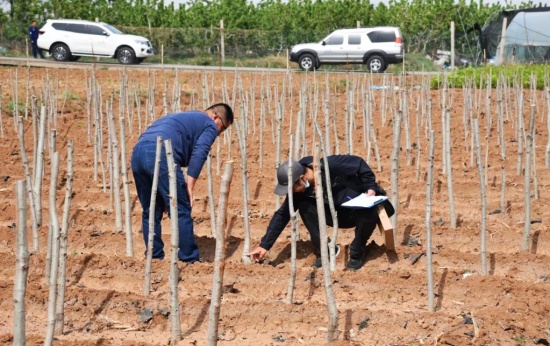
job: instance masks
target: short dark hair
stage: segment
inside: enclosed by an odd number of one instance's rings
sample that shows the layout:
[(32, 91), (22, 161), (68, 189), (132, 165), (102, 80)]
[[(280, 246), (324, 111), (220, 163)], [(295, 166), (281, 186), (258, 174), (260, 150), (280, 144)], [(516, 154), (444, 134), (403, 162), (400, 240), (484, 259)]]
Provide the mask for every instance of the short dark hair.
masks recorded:
[(212, 105), (205, 110), (211, 110), (216, 113), (223, 118), (225, 122), (229, 124), (233, 124), (234, 118), (234, 114), (232, 109), (228, 104), (224, 103), (217, 103), (213, 105)]

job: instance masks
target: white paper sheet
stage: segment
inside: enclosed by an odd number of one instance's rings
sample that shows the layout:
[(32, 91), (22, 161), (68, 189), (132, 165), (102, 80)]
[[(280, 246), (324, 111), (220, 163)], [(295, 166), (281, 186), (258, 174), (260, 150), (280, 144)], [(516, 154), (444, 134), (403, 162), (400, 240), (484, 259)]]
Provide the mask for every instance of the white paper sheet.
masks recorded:
[(389, 198), (386, 196), (368, 196), (363, 193), (358, 196), (342, 204), (342, 207), (353, 208), (370, 208), (387, 200)]

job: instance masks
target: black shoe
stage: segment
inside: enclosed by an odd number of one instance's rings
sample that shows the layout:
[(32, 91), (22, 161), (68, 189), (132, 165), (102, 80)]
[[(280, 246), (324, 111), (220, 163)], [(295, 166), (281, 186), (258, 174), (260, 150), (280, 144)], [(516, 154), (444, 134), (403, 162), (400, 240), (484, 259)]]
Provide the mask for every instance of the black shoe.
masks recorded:
[[(316, 268), (322, 268), (322, 259), (320, 255), (318, 256), (317, 256), (314, 262), (313, 266)], [(339, 257), (338, 256), (340, 253), (340, 247), (337, 243), (335, 246), (335, 257)]]
[(354, 271), (361, 269), (365, 262), (365, 258), (366, 257), (362, 256), (358, 258), (350, 258), (350, 259), (347, 264), (347, 268)]

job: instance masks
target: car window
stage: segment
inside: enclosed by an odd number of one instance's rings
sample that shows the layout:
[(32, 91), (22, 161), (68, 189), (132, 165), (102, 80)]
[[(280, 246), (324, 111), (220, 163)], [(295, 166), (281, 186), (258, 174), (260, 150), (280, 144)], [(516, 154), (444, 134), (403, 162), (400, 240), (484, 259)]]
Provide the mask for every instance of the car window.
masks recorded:
[(115, 34), (119, 34), (121, 35), (124, 33), (122, 32), (116, 28), (112, 26), (107, 24), (102, 24), (113, 33)]
[(67, 26), (67, 31), (69, 31), (77, 33), (86, 33), (86, 27), (84, 24), (80, 24), (68, 23)]
[(57, 30), (59, 30), (63, 31), (67, 30), (67, 24), (65, 23), (53, 23), (52, 26), (54, 28)]
[(88, 25), (89, 34), (94, 35), (104, 35), (102, 34), (106, 31), (104, 29), (98, 26), (92, 25)]
[(361, 35), (357, 34), (351, 34), (353, 35), (349, 35), (348, 40), (348, 44), (351, 45), (360, 45), (361, 43)]
[(368, 36), (371, 42), (375, 43), (386, 42), (395, 42), (396, 37), (394, 31), (373, 31), (368, 34)]
[(339, 45), (343, 44), (343, 36), (339, 35), (332, 35), (326, 40), (326, 44), (329, 45)]

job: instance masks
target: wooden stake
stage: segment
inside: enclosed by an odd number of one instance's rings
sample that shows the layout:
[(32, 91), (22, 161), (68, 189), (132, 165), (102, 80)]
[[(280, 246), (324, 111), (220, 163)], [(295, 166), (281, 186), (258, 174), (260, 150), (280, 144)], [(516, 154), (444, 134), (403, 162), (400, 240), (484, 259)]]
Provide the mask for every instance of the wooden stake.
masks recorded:
[(481, 224), (480, 237), (481, 241), (480, 249), (482, 272), (484, 276), (488, 274), (487, 267), (486, 244), (486, 225), (487, 221), (486, 214), (486, 190), (484, 172), (483, 167), (480, 141), (479, 128), (479, 123), (478, 119), (474, 119), (474, 135), (476, 148), (477, 158), (478, 171), (480, 180), (480, 189), (481, 211)]
[(66, 189), (60, 236), (59, 269), (57, 284), (58, 288), (57, 292), (55, 318), (55, 334), (59, 335), (63, 334), (64, 322), (64, 305), (66, 281), (67, 253), (69, 220), (70, 207), (72, 196), (72, 187), (74, 178), (73, 163), (73, 142), (69, 140), (67, 144), (67, 177), (65, 185)]
[(55, 318), (55, 314), (57, 291), (57, 282), (59, 258), (59, 237), (60, 233), (59, 226), (59, 222), (56, 209), (56, 196), (59, 165), (59, 155), (57, 151), (52, 155), (49, 199), (50, 200), (49, 209), (50, 222), (52, 231), (51, 236), (51, 243), (52, 247), (51, 254), (51, 271), (49, 277), (49, 289), (47, 330), (44, 344), (48, 346), (52, 344), (54, 340)]
[(156, 146), (155, 161), (151, 195), (149, 211), (148, 237), (147, 250), (144, 285), (143, 290), (143, 294), (147, 297), (150, 293), (151, 274), (152, 260), (152, 256), (155, 233), (154, 229), (155, 227), (155, 213), (158, 182), (159, 170), (161, 158), (162, 142), (162, 136), (157, 136)]
[(226, 235), (226, 225), (227, 203), (233, 171), (234, 161), (227, 161), (220, 185), (220, 197), (218, 203), (218, 211), (216, 225), (217, 234), (216, 237), (216, 243), (214, 263), (214, 269), (211, 300), (209, 311), (207, 346), (213, 346), (217, 345), (218, 335), (218, 328), (220, 311), (221, 307), (223, 280), (225, 265)]
[(176, 166), (174, 160), (171, 140), (164, 140), (167, 159), (169, 182), (169, 188), (171, 232), (170, 274), (169, 284), (170, 290), (170, 304), (171, 310), (170, 314), (171, 320), (171, 345), (176, 345), (181, 339), (181, 335), (180, 312), (178, 294), (178, 285), (179, 279), (178, 260), (179, 238), (177, 196), (177, 189)]
[(426, 235), (426, 252), (427, 274), (428, 305), (428, 309), (431, 313), (435, 310), (434, 299), (433, 269), (432, 264), (432, 237), (431, 226), (432, 204), (433, 182), (434, 158), (435, 137), (435, 133), (432, 129), (430, 133), (428, 158), (429, 157), (426, 187), (426, 215), (425, 219)]
[(320, 161), (320, 144), (316, 142), (313, 166), (315, 177), (315, 192), (318, 218), (319, 220), (320, 244), (320, 250), (321, 254), (324, 284), (327, 302), (328, 314), (328, 322), (326, 339), (328, 343), (338, 339), (338, 311), (332, 284), (332, 280), (329, 265), (329, 259), (327, 239), (327, 228), (326, 224), (324, 200)]
[(25, 300), (27, 285), (27, 279), (29, 268), (29, 259), (27, 235), (27, 208), (25, 195), (26, 185), (25, 180), (17, 180), (16, 185), (17, 211), (17, 224), (18, 228), (17, 237), (16, 270), (15, 268), (14, 293), (13, 299), (14, 307), (14, 322), (13, 345), (26, 345), (26, 307)]

